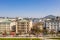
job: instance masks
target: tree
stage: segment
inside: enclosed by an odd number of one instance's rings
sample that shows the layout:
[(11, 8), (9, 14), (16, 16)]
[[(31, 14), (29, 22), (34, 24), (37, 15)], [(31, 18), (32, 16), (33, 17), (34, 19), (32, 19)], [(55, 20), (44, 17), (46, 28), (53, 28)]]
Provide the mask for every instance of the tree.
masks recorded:
[(48, 30), (45, 26), (43, 29), (43, 33), (44, 35), (48, 34)]
[(38, 36), (41, 32), (40, 28), (36, 26), (37, 27), (33, 27), (31, 30), (32, 34), (36, 35), (38, 38)]
[(55, 35), (55, 30), (53, 28), (50, 32), (51, 35), (52, 33), (52, 37), (54, 33)]

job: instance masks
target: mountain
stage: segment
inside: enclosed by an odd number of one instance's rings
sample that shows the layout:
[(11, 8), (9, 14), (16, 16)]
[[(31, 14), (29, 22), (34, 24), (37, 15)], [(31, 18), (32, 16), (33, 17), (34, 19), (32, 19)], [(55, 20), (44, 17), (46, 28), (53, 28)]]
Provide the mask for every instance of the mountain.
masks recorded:
[(45, 18), (55, 18), (57, 16), (49, 15), (47, 16), (43, 17)]

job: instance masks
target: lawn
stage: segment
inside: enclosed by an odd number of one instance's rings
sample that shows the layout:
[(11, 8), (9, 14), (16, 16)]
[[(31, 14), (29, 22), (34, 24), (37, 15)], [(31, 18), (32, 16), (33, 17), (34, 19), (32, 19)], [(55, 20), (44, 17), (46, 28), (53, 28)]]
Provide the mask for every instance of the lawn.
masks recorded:
[(0, 40), (41, 40), (38, 38), (0, 38)]
[(50, 38), (48, 39), (56, 40), (60, 40), (60, 38)]

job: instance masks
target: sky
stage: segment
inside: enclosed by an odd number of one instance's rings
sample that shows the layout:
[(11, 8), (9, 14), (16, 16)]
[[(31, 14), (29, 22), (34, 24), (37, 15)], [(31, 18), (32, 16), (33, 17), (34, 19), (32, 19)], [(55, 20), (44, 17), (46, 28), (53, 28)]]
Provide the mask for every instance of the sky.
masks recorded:
[(51, 15), (60, 16), (60, 0), (0, 0), (0, 17), (31, 17), (35, 18), (33, 17), (39, 18), (49, 15)]

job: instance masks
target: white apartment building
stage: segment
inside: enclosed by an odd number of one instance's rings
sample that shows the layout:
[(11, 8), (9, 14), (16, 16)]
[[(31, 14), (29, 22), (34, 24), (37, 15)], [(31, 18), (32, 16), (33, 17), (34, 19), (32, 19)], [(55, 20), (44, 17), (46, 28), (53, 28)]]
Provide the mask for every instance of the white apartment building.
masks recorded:
[(45, 20), (45, 26), (48, 31), (55, 30), (53, 31), (58, 32), (60, 29), (60, 20), (56, 19), (49, 19)]
[(8, 32), (6, 33), (10, 32), (10, 23), (12, 22), (7, 19), (0, 19), (0, 32), (3, 32), (1, 33), (6, 32)]

